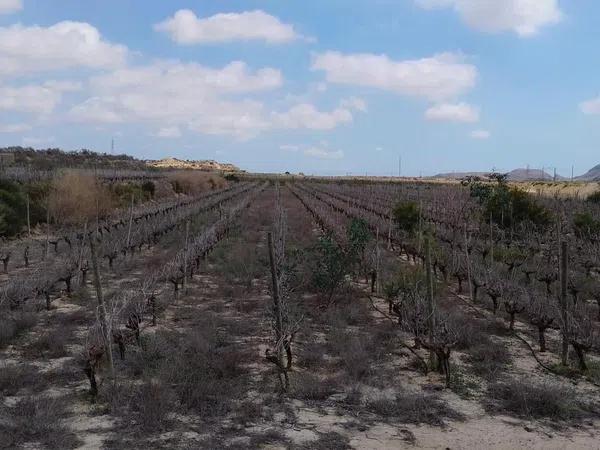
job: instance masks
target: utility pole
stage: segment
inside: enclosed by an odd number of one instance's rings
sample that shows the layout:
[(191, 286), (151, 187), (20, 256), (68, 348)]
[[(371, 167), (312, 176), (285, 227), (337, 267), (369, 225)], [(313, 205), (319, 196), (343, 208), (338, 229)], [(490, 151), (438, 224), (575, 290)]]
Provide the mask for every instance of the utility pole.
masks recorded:
[(114, 138), (112, 138), (111, 141), (111, 155), (114, 155), (114, 146), (115, 148)]
[(571, 182), (575, 181), (574, 180), (574, 165), (572, 165), (571, 176)]
[(398, 166), (398, 177), (401, 177), (402, 169), (402, 159), (401, 155), (399, 155)]

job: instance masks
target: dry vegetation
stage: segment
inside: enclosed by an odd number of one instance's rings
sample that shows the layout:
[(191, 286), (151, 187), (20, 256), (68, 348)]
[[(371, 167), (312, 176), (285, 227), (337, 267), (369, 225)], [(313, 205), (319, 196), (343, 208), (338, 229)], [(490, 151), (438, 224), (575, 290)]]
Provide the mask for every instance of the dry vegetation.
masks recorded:
[[(561, 213), (563, 241), (580, 251), (570, 253), (565, 290), (561, 292), (557, 230), (544, 231), (540, 211), (534, 210), (538, 225), (516, 225), (517, 208), (511, 211), (512, 226), (480, 220), (477, 214), (489, 205), (470, 197), (468, 188), (310, 183), (230, 183), (201, 173), (183, 172), (168, 180), (179, 194), (178, 201), (165, 200), (145, 209), (125, 210), (100, 232), (93, 227), (84, 231), (85, 239), (59, 244), (57, 252), (26, 267), (19, 259), (2, 280), (0, 331), (0, 442), (10, 448), (269, 448), (304, 449), (396, 448), (582, 448), (597, 445), (600, 414), (597, 304), (592, 302), (599, 276), (597, 236), (576, 233), (571, 217), (583, 209), (598, 213), (596, 205), (549, 203), (543, 207)], [(57, 280), (40, 280), (37, 269), (48, 269), (49, 260), (57, 270)], [(567, 361), (561, 359), (563, 338), (568, 346)], [(65, 190), (73, 205), (82, 200)]]

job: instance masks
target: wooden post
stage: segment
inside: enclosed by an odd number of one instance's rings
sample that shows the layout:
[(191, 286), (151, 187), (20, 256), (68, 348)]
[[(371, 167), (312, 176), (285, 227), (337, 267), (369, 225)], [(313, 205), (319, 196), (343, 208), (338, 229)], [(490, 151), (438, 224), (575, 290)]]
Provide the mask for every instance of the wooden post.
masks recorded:
[(419, 206), (418, 227), (418, 251), (420, 254), (422, 247), (423, 234), (422, 227), (422, 203), (423, 202), (419, 201)]
[(184, 254), (184, 272), (183, 285), (184, 295), (187, 285), (187, 262), (188, 248), (187, 250), (188, 245), (189, 225), (189, 218), (186, 222), (185, 227), (185, 233)]
[(493, 266), (494, 260), (494, 250), (493, 231), (493, 219), (492, 212), (490, 212), (490, 254), (491, 264), (489, 265)]
[(376, 234), (376, 263), (375, 272), (376, 276), (375, 283), (375, 292), (377, 295), (380, 291), (379, 286), (380, 280), (379, 282), (380, 260), (379, 238), (379, 227), (377, 227)]
[(44, 259), (48, 258), (49, 252), (49, 244), (50, 222), (50, 196), (48, 195), (46, 208), (47, 206), (46, 223), (46, 246), (45, 250)]
[[(426, 275), (427, 293), (428, 317), (429, 339), (430, 350), (433, 348), (435, 324), (435, 302), (433, 288), (433, 281), (431, 261), (431, 245), (430, 236), (425, 236), (425, 261)], [(435, 369), (435, 353), (431, 350), (430, 351), (429, 358), (430, 367)]]
[(473, 302), (474, 299), (473, 290), (471, 267), (469, 251), (469, 244), (467, 234), (467, 225), (465, 222), (464, 233), (465, 249), (465, 253), (467, 268), (467, 274), (469, 286), (470, 301)]
[(112, 342), (110, 334), (110, 328), (107, 319), (106, 307), (104, 302), (99, 269), (94, 241), (94, 238), (90, 235), (89, 240), (92, 263), (92, 267), (94, 278), (94, 284), (96, 291), (97, 300), (99, 308), (100, 323), (104, 340), (104, 344), (106, 348), (110, 372), (113, 383), (116, 381), (115, 374), (112, 350)]
[(28, 233), (28, 237), (31, 237), (31, 233), (30, 216), (30, 201), (29, 190), (29, 186), (27, 187), (26, 204), (27, 224)]
[(568, 358), (569, 344), (568, 340), (569, 326), (569, 320), (567, 298), (568, 272), (568, 249), (566, 241), (562, 241), (561, 245), (560, 264), (560, 282), (561, 286), (560, 301), (560, 306), (563, 324), (561, 332), (562, 332), (561, 364), (565, 366), (568, 364)]
[(130, 239), (132, 226), (133, 218), (133, 212), (134, 196), (132, 192), (131, 196), (130, 215), (128, 228), (127, 241), (127, 250), (129, 249), (130, 243)]

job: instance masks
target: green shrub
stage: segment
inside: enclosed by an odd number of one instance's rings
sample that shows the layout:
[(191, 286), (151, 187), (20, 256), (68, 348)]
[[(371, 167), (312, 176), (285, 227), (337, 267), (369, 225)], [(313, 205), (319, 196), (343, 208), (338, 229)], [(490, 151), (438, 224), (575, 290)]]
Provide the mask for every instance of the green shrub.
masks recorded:
[(471, 179), (463, 181), (463, 185), (469, 186), (471, 196), (478, 199), (483, 208), (482, 218), (485, 222), (491, 220), (502, 228), (510, 228), (524, 222), (529, 222), (541, 227), (548, 226), (551, 220), (550, 214), (543, 206), (539, 204), (526, 192), (514, 187), (510, 187), (507, 183), (507, 174), (489, 174), (494, 183), (484, 182), (477, 179)]
[(45, 220), (45, 209), (43, 206), (43, 199), (46, 193), (42, 186), (33, 185), (29, 186), (25, 186), (18, 183), (5, 180), (0, 180), (0, 236), (11, 237), (18, 234), (23, 231), (27, 224), (27, 194), (29, 190), (29, 202), (30, 224), (33, 226), (40, 222)]
[(148, 180), (143, 183), (142, 182), (141, 188), (144, 193), (150, 198), (153, 198), (155, 194), (156, 187), (153, 181)]
[(600, 204), (600, 191), (597, 191), (595, 192), (589, 196), (588, 195), (587, 201), (593, 203)]
[(579, 213), (574, 216), (573, 223), (577, 236), (589, 236), (594, 235), (600, 233), (600, 220), (596, 220), (591, 213), (587, 212), (582, 212), (584, 213)]
[(419, 223), (420, 209), (416, 202), (408, 201), (406, 202), (400, 202), (395, 205), (393, 209), (393, 217), (396, 225), (401, 231), (412, 232), (416, 230)]

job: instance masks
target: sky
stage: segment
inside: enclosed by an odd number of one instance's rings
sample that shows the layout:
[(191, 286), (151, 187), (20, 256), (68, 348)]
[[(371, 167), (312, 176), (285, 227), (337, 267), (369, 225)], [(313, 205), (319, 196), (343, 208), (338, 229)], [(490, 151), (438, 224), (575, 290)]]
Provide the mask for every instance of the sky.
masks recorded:
[(37, 148), (88, 149), (104, 152), (126, 153), (146, 160), (172, 156), (184, 159), (214, 159), (257, 172), (302, 172), (307, 174), (432, 175), (440, 172), (508, 170), (518, 167), (557, 169), (561, 175), (581, 174), (600, 162), (600, 2), (594, 0), (195, 0), (0, 0), (0, 146), (20, 145)]

